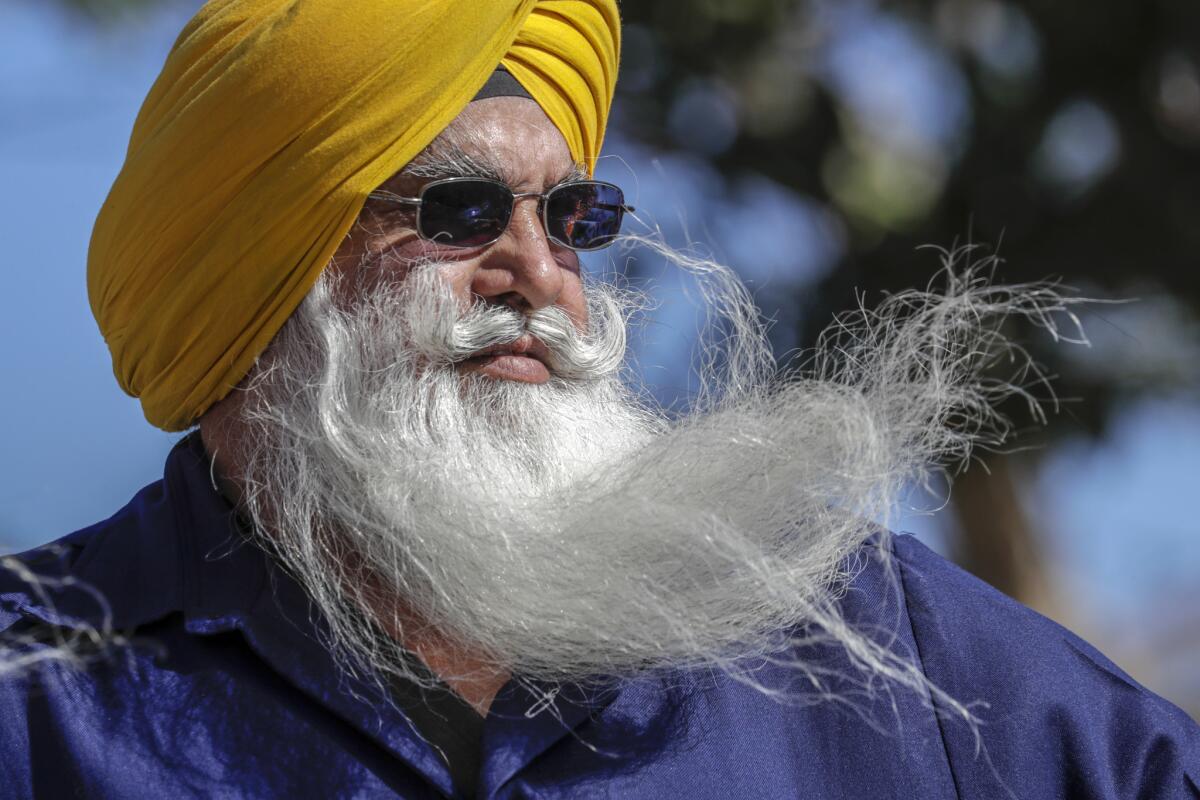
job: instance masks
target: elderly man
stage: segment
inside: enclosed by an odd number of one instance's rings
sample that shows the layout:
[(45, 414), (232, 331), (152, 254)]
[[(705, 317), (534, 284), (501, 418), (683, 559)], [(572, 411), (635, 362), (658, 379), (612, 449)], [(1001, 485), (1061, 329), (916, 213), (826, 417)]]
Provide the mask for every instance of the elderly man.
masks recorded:
[(584, 279), (578, 253), (611, 245), (631, 209), (618, 186), (592, 180), (616, 73), (620, 26), (613, 0), (355, 0), (213, 0), (185, 27), (137, 120), (125, 165), (97, 222), (89, 264), (90, 297), (121, 382), (160, 428), (193, 431), (170, 454), (164, 475), (109, 520), (11, 560), (0, 582), (2, 797), (1197, 797), (1200, 732), (1182, 712), (1146, 691), (1088, 645), (948, 565), (913, 540), (872, 527), (924, 464), (988, 441), (998, 389), (979, 378), (979, 354), (1003, 345), (977, 321), (990, 313), (1047, 315), (1063, 303), (1043, 288), (1004, 289), (952, 274), (945, 294), (905, 293), (877, 312), (847, 318), (804, 375), (780, 380), (746, 291), (718, 265), (675, 257), (700, 278), (724, 348), (705, 368), (706, 390), (693, 412), (676, 419), (650, 407), (621, 376), (628, 294)]

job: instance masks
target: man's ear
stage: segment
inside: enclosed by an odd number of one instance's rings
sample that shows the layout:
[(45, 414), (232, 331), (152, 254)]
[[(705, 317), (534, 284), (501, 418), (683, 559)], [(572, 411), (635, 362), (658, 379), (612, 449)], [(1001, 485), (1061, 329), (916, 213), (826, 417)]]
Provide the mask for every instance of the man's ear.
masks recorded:
[(245, 378), (237, 387), (207, 410), (198, 421), (197, 425), (202, 444), (211, 461), (214, 486), (236, 507), (240, 505), (243, 494), (238, 478), (248, 445), (248, 433), (242, 420), (241, 413), (249, 397), (246, 387), (249, 379)]

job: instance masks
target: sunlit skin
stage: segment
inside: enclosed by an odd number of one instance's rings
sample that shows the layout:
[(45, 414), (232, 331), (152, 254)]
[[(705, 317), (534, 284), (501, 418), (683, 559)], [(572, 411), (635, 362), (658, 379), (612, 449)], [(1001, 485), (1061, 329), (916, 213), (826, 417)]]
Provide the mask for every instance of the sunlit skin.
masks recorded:
[[(383, 269), (404, 270), (415, 260), (432, 257), (443, 263), (441, 274), (463, 304), (481, 299), (527, 312), (557, 304), (582, 328), (586, 324), (587, 314), (577, 253), (548, 240), (538, 213), (537, 197), (517, 199), (510, 225), (497, 241), (484, 247), (454, 248), (422, 240), (414, 230), (415, 208), (370, 201), (328, 267), (350, 278), (345, 284), (352, 287), (375, 277), (362, 271), (378, 269), (379, 257), (387, 253)], [(564, 138), (532, 100), (501, 96), (471, 103), (447, 128), (468, 133), (457, 138), (464, 153), (494, 169), (514, 192), (543, 192), (571, 177), (577, 170)], [(396, 597), (393, 608), (376, 610), (379, 622), (482, 716), (510, 675), (492, 667), (466, 644), (454, 641), (418, 619)], [(238, 475), (239, 425), (236, 412), (244, 393), (234, 392), (202, 416), (199, 426), (206, 449), (213, 457), (224, 493), (236, 503), (242, 492), (231, 476)], [(462, 373), (477, 373), (491, 378), (541, 384), (550, 379), (543, 345), (528, 335), (512, 344), (471, 358), (457, 366)], [(428, 178), (416, 178), (400, 172), (380, 188), (402, 196), (416, 196)], [(404, 631), (389, 623), (396, 618), (403, 620)]]
[[(446, 262), (441, 274), (464, 304), (478, 298), (526, 311), (557, 305), (582, 327), (587, 315), (576, 252), (548, 240), (539, 215), (537, 197), (518, 198), (509, 226), (497, 242), (482, 247), (456, 248), (422, 240), (415, 231), (415, 207), (369, 201), (355, 227), (335, 255), (332, 269), (356, 279), (363, 277), (357, 273), (386, 253), (393, 257), (386, 262), (403, 270), (405, 262), (428, 256)], [(574, 174), (575, 164), (564, 139), (535, 102), (524, 98), (500, 97), (470, 103), (449, 128), (471, 132), (468, 136), (456, 137), (466, 155), (494, 167), (514, 192), (544, 192)], [(549, 379), (543, 344), (528, 336), (501, 349), (503, 353), (482, 354), (459, 365), (463, 373), (478, 372), (489, 377), (542, 384)], [(400, 173), (379, 188), (400, 195), (414, 198), (429, 178), (416, 178)]]

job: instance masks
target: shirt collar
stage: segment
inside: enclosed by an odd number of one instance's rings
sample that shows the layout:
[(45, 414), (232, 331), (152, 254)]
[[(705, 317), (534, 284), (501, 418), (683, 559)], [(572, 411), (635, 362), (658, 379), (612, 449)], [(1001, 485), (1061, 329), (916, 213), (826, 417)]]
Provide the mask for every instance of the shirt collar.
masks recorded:
[[(339, 670), (325, 645), (323, 624), (302, 588), (245, 532), (232, 505), (217, 490), (210, 460), (196, 432), (179, 441), (168, 456), (163, 479), (143, 489), (114, 517), (17, 558), (32, 572), (49, 578), (39, 594), (0, 574), (0, 616), (29, 616), (57, 626), (128, 632), (178, 613), (188, 633), (201, 636), (236, 631), (270, 668), (325, 708), (338, 715), (422, 775), (447, 796), (454, 796), (453, 781), (445, 764), (388, 695), (375, 682), (359, 680)], [(483, 727), (480, 787), (485, 795), (504, 784), (538, 756), (589, 719), (597, 718), (619, 693), (614, 689), (586, 691), (574, 686), (552, 687), (513, 679), (497, 694)]]
[(164, 480), (171, 497), (183, 579), (182, 608), (186, 629), (197, 636), (237, 631), (268, 665), (307, 695), (354, 726), (448, 794), (453, 791), (450, 774), (433, 750), (415, 734), (413, 726), (374, 682), (358, 679), (339, 669), (326, 645), (326, 629), (303, 590), (244, 530), (232, 505), (217, 491), (210, 460), (196, 433), (183, 440), (168, 457)]
[[(245, 532), (233, 507), (217, 489), (210, 459), (196, 432), (180, 441), (168, 456), (163, 481), (142, 491), (123, 513), (132, 515), (137, 524), (124, 524), (128, 535), (109, 535), (97, 544), (82, 573), (110, 587), (122, 563), (135, 567), (137, 590), (127, 592), (113, 603), (114, 628), (129, 628), (180, 611), (188, 631), (201, 636), (237, 630), (264, 661), (296, 687), (355, 726), (418, 771), (447, 794), (454, 794), (447, 766), (374, 682), (357, 680), (338, 669), (323, 642), (325, 630), (302, 588)], [(498, 693), (485, 723), (483, 773), (485, 784), (498, 788), (540, 754), (606, 706), (616, 693), (611, 690), (586, 692), (578, 687), (550, 688), (531, 682), (511, 681)]]

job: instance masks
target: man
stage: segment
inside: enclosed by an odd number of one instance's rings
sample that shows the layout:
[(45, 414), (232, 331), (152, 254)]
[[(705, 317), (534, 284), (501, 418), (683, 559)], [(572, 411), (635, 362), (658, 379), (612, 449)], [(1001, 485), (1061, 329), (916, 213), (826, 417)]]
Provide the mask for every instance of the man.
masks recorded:
[(621, 377), (627, 294), (583, 279), (578, 253), (611, 245), (630, 209), (618, 187), (591, 180), (616, 76), (619, 24), (612, 0), (487, 2), (216, 0), (185, 28), (136, 122), (126, 164), (96, 224), (88, 287), (121, 384), (141, 399), (149, 421), (171, 431), (199, 426), (172, 451), (164, 476), (109, 520), (11, 560), (0, 588), (0, 625), (9, 651), (0, 691), (3, 797), (1190, 797), (1200, 791), (1200, 731), (1182, 712), (1147, 692), (1085, 643), (959, 572), (911, 540), (872, 526), (925, 464), (987, 441), (996, 423), (978, 355), (1004, 346), (979, 320), (990, 314), (1048, 315), (1063, 303), (1041, 287), (1005, 289), (951, 273), (945, 294), (909, 293), (843, 324), (803, 375), (780, 380), (746, 291), (718, 265), (675, 257), (701, 277), (722, 347), (705, 367), (706, 390), (694, 412), (675, 420), (647, 405)]

